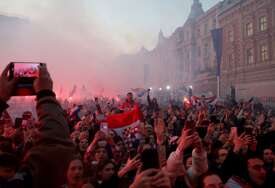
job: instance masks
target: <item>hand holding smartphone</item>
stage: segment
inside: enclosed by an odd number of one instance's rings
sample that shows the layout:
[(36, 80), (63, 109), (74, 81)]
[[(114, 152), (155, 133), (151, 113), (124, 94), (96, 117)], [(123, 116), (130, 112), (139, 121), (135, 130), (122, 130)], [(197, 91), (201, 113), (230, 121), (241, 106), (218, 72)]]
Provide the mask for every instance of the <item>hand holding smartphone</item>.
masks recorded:
[(36, 94), (34, 89), (33, 86), (34, 81), (38, 76), (39, 78), (39, 66), (44, 65), (44, 63), (28, 62), (11, 62), (9, 66), (9, 76), (10, 80), (15, 78), (17, 81), (15, 88), (12, 94), (12, 96), (31, 96)]

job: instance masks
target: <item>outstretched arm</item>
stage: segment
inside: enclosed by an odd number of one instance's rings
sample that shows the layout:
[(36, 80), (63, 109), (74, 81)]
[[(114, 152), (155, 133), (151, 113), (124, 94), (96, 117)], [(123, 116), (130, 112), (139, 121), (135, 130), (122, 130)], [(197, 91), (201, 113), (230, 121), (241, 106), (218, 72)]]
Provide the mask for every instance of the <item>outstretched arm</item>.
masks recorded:
[(10, 80), (8, 77), (9, 65), (4, 69), (4, 70), (1, 75), (0, 80), (0, 118), (2, 115), (3, 111), (7, 109), (9, 107), (7, 103), (6, 103), (10, 98), (15, 87), (16, 81), (14, 78)]
[(37, 107), (36, 107), (40, 125), (39, 132), (39, 138), (34, 147), (29, 151), (25, 157), (25, 163), (30, 169), (32, 176), (33, 183), (33, 187), (60, 187), (64, 183), (65, 179), (66, 170), (68, 165), (70, 161), (73, 157), (74, 151), (74, 147), (73, 143), (69, 140), (69, 130), (65, 116), (64, 112), (56, 99), (53, 90), (52, 92), (53, 83), (45, 65), (40, 67), (39, 77), (35, 80), (34, 84), (34, 88), (37, 94)]

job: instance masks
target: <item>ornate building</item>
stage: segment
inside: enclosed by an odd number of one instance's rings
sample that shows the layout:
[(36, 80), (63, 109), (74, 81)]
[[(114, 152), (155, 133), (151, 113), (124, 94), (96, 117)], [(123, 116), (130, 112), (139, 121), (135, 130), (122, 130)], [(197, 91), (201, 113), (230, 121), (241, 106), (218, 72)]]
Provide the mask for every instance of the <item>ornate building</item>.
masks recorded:
[(230, 93), (230, 86), (236, 87), (236, 94), (238, 98), (251, 96), (266, 97), (275, 97), (275, 10), (275, 0), (223, 0), (205, 12), (199, 0), (194, 0), (189, 17), (182, 27), (180, 27), (169, 37), (164, 37), (160, 30), (157, 46), (151, 51), (143, 49), (144, 52), (142, 58), (139, 53), (139, 65), (144, 67), (144, 87), (162, 87), (168, 84), (178, 87), (185, 85), (192, 85), (194, 92), (198, 94), (205, 93), (210, 91), (216, 93), (217, 88), (216, 71), (216, 61), (211, 34), (211, 30), (217, 27), (223, 28), (223, 44), (221, 70), (221, 97)]

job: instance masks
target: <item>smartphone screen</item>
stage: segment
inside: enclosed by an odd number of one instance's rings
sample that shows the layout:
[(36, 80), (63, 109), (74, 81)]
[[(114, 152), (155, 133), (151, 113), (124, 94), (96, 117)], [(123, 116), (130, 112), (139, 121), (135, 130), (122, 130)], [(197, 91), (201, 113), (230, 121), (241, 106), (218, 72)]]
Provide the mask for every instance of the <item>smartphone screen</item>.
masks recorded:
[(101, 123), (100, 130), (101, 131), (105, 133), (107, 136), (109, 133), (109, 129), (107, 123)]
[(28, 96), (35, 95), (35, 92), (33, 87), (33, 83), (36, 77), (37, 78), (39, 75), (39, 66), (43, 64), (42, 63), (30, 62), (11, 62), (10, 65), (10, 72), (9, 70), (10, 79), (17, 78), (18, 80), (15, 90), (14, 90), (12, 95), (15, 96)]
[(13, 77), (18, 78), (37, 78), (39, 75), (39, 65), (41, 64), (37, 63), (14, 63), (14, 66)]

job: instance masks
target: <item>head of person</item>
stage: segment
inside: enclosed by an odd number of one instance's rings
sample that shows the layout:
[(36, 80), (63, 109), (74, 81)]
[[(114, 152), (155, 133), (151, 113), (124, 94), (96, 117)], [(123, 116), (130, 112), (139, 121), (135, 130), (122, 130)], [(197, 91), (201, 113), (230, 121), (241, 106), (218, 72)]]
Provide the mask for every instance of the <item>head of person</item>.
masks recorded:
[(123, 158), (124, 154), (124, 153), (118, 146), (114, 145), (113, 145), (111, 149), (112, 149), (112, 156), (113, 160), (117, 163), (120, 163)]
[(88, 141), (89, 137), (89, 132), (87, 131), (82, 131), (81, 133), (80, 131), (79, 138), (80, 140), (85, 139), (87, 139)]
[(206, 188), (223, 188), (224, 186), (222, 181), (220, 177), (216, 173), (212, 172), (208, 172), (204, 174), (200, 177), (199, 182), (199, 186), (197, 187)]
[(84, 172), (84, 168), (83, 163), (80, 158), (77, 158), (77, 157), (70, 161), (67, 171), (66, 176), (67, 180), (67, 184), (73, 186), (78, 186), (82, 184), (82, 180)]
[(81, 140), (80, 138), (79, 145), (79, 149), (81, 152), (85, 152), (88, 147), (89, 143), (88, 145), (88, 139), (84, 138), (82, 138)]
[(226, 143), (229, 137), (228, 138), (228, 134), (227, 134), (223, 132), (224, 133), (221, 133), (219, 137), (219, 141), (224, 144)]
[(217, 164), (221, 164), (219, 165), (223, 164), (226, 159), (228, 155), (228, 150), (224, 149), (225, 148), (220, 148), (219, 150), (218, 148), (217, 155), (217, 159), (216, 160)]
[(120, 136), (116, 136), (113, 138), (115, 144), (115, 148), (116, 146), (117, 150), (122, 151), (126, 150), (125, 149), (125, 145), (122, 138)]
[(31, 120), (33, 117), (32, 112), (28, 111), (24, 111), (26, 112), (23, 112), (22, 117), (24, 120)]
[(16, 173), (19, 167), (19, 162), (18, 158), (15, 155), (8, 153), (5, 152), (0, 154), (0, 178), (7, 180), (13, 177)]
[(247, 160), (247, 170), (249, 179), (251, 184), (252, 184), (256, 186), (263, 186), (265, 182), (266, 178), (266, 171), (264, 167), (264, 161), (257, 157), (252, 157)]
[(94, 161), (98, 162), (99, 163), (101, 161), (107, 160), (108, 158), (108, 153), (106, 147), (102, 146), (96, 146), (96, 148), (94, 150), (94, 158), (93, 156)]
[(264, 149), (263, 152), (263, 160), (265, 164), (273, 164), (275, 158), (274, 153), (271, 149), (267, 148), (268, 149)]
[(126, 101), (127, 100), (129, 102), (133, 101), (133, 93), (132, 92), (128, 92), (127, 95)]
[(114, 177), (116, 173), (115, 166), (114, 162), (110, 160), (103, 160), (99, 162), (97, 166), (97, 174), (98, 180), (100, 180), (104, 182), (106, 182), (112, 179), (112, 177)]
[(74, 142), (76, 145), (78, 143), (80, 134), (80, 131), (75, 131), (71, 133), (70, 137)]
[(110, 130), (109, 132), (109, 136), (114, 139), (117, 135), (118, 136), (115, 130)]

